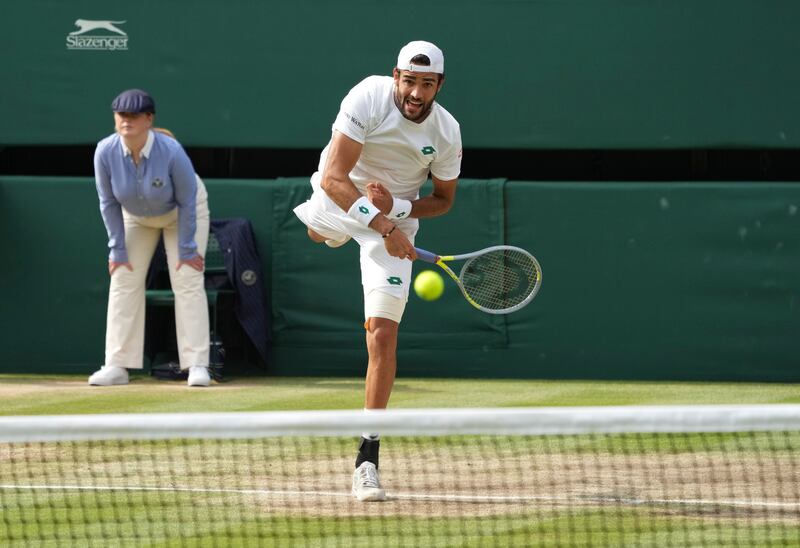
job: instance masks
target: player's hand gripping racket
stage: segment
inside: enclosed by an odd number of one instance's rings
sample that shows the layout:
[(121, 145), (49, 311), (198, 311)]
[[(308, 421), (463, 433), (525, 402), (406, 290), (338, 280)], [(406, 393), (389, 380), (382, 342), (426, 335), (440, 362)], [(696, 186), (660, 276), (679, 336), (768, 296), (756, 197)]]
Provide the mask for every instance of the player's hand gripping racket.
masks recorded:
[[(492, 314), (507, 314), (523, 308), (533, 299), (541, 286), (542, 274), (538, 261), (529, 253), (521, 248), (503, 245), (490, 247), (471, 253), (449, 256), (439, 256), (420, 248), (416, 248), (418, 259), (438, 265), (457, 283), (468, 302), (480, 310)], [(445, 262), (466, 260), (458, 277)]]

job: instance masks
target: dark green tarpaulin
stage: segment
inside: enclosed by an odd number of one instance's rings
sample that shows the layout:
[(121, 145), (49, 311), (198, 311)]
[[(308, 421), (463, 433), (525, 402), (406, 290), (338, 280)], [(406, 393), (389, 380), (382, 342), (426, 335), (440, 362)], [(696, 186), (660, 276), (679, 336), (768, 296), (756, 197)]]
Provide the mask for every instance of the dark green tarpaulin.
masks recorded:
[[(449, 281), (443, 298), (430, 304), (411, 296), (401, 330), (399, 359), (401, 375), (552, 378), (800, 380), (796, 351), (800, 321), (800, 183), (549, 183), (496, 180), (462, 180), (454, 209), (441, 219), (423, 220), (417, 243), (439, 253), (459, 253), (505, 241), (531, 250), (543, 264), (544, 280), (541, 292), (529, 307), (506, 317), (491, 317), (471, 308)], [(102, 360), (107, 285), (105, 236), (92, 179), (0, 177), (0, 244), (5, 258), (0, 278), (2, 372), (92, 372)], [(310, 194), (308, 179), (207, 180), (212, 217), (247, 217), (253, 224), (273, 307), (273, 346), (266, 372), (278, 375), (361, 375), (366, 365), (362, 305), (355, 243), (336, 250), (311, 243), (290, 210)]]
[[(6, 0), (0, 3), (0, 62), (3, 85), (0, 90), (0, 144), (91, 144), (112, 130), (110, 100), (124, 88), (139, 87), (149, 90), (157, 100), (159, 124), (174, 129), (186, 146), (302, 148), (321, 148), (327, 141), (340, 100), (354, 84), (369, 74), (390, 74), (401, 45), (420, 38), (436, 41), (445, 50), (447, 79), (439, 100), (462, 123), (466, 148), (621, 148), (796, 147), (800, 145), (800, 72), (795, 67), (800, 51), (800, 3), (793, 0), (598, 1), (594, 0), (436, 0), (409, 11), (408, 2), (302, 0), (295, 2), (258, 2), (243, 0), (142, 0), (133, 4), (106, 1)], [(112, 22), (113, 30), (75, 25), (78, 20)]]

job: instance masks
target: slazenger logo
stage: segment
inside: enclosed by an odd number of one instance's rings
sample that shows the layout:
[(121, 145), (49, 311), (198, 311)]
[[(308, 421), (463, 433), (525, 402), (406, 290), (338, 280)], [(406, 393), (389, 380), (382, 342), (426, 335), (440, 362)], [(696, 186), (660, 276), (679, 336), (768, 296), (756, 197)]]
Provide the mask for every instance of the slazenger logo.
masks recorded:
[[(66, 38), (66, 48), (72, 50), (104, 50), (111, 51), (128, 49), (128, 35), (116, 25), (125, 24), (125, 21), (95, 20), (77, 19), (74, 24), (79, 29), (69, 33)], [(88, 34), (94, 31), (98, 31), (98, 33)]]

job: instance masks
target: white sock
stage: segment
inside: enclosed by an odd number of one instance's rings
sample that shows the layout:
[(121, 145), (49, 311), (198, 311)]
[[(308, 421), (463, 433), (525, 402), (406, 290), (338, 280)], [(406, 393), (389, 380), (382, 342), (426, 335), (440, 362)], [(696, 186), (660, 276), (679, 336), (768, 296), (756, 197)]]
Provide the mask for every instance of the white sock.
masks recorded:
[[(381, 436), (377, 433), (362, 433), (362, 437), (365, 439), (372, 441), (379, 441)], [(376, 410), (364, 408), (364, 410), (363, 408), (364, 413), (369, 413), (377, 411), (384, 411), (382, 410)]]

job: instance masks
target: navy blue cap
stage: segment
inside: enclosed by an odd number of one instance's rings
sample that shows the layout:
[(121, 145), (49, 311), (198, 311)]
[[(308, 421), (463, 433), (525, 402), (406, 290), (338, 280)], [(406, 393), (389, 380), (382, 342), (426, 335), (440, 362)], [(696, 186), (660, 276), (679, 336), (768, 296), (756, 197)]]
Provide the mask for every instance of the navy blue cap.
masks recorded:
[(117, 113), (121, 112), (134, 113), (155, 113), (155, 104), (153, 98), (145, 91), (137, 89), (131, 89), (122, 92), (112, 101), (112, 111)]

